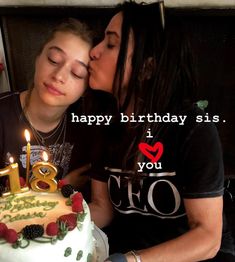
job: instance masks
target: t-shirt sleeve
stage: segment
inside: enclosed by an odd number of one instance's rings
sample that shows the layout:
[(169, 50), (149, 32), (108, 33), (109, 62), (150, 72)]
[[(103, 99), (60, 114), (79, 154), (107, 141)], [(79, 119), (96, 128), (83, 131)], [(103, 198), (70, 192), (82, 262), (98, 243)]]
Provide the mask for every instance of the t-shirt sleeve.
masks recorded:
[(186, 139), (182, 148), (181, 160), (181, 164), (183, 176), (183, 180), (182, 182), (183, 186), (182, 190), (182, 194), (184, 198), (195, 198), (214, 197), (219, 196), (223, 194), (224, 178), (224, 173), (222, 155), (222, 151), (220, 142), (217, 130), (213, 123), (204, 123), (204, 122), (195, 126), (190, 132)]

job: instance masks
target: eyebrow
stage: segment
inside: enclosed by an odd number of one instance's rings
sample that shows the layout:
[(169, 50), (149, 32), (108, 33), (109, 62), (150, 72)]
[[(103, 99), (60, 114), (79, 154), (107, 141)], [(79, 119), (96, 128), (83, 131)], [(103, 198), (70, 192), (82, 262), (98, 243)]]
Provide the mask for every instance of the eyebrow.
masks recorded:
[[(49, 50), (54, 49), (58, 51), (64, 53), (62, 54), (66, 54), (63, 49), (62, 49), (57, 46), (51, 46), (49, 49)], [(80, 60), (76, 60), (78, 59), (74, 60), (83, 66), (87, 69), (88, 67), (89, 66), (85, 64), (85, 63)]]
[(106, 31), (106, 35), (114, 35), (118, 38), (120, 38), (120, 36), (116, 33), (118, 32), (112, 31)]

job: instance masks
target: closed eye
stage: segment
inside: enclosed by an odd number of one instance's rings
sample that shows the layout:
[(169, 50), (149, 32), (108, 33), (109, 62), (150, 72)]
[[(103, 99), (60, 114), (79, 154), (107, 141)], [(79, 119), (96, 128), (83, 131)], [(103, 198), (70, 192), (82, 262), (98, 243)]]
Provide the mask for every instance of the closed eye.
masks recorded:
[(111, 44), (107, 44), (107, 48), (111, 49), (115, 47), (115, 45)]
[(80, 79), (84, 79), (85, 77), (72, 72), (72, 75), (76, 78)]
[(51, 57), (48, 57), (48, 61), (52, 64), (55, 65), (59, 64), (59, 62), (50, 58)]

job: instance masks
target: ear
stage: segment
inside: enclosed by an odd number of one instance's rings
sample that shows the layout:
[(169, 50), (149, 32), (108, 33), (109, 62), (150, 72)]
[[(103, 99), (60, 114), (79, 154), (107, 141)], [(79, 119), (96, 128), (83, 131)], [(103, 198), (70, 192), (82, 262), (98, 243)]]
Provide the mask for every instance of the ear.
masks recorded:
[(154, 66), (154, 61), (153, 57), (148, 57), (144, 63), (143, 67), (140, 74), (140, 80), (149, 80), (152, 76), (154, 70), (155, 64)]

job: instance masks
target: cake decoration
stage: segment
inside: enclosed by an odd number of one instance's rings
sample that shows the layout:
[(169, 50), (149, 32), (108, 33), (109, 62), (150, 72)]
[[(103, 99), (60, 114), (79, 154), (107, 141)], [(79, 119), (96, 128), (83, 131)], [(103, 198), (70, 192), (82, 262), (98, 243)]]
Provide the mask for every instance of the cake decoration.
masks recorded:
[(71, 247), (67, 247), (69, 248), (66, 248), (64, 255), (65, 257), (69, 257), (67, 256), (71, 255), (72, 251)]
[(30, 170), (30, 134), (28, 134), (27, 140), (26, 182), (20, 177), (18, 165), (11, 156), (9, 159), (10, 163), (7, 167), (0, 169), (0, 177), (7, 176), (5, 187), (0, 187), (0, 261), (8, 262), (21, 261), (28, 262), (33, 261), (37, 262), (44, 261), (48, 261), (48, 254), (53, 252), (53, 259), (58, 262), (64, 262), (65, 256), (67, 262), (73, 262), (77, 261), (84, 262), (94, 261), (94, 241), (92, 232), (95, 226), (91, 221), (89, 208), (80, 192), (75, 192), (72, 186), (68, 184), (65, 180), (56, 181), (57, 169), (52, 163), (48, 162), (48, 156), (46, 152), (43, 153), (42, 161), (35, 163)]
[[(43, 161), (38, 162), (33, 165), (32, 168), (32, 177), (30, 182), (30, 186), (34, 191), (41, 192), (53, 192), (57, 191), (57, 182), (55, 178), (57, 174), (57, 170), (56, 166), (49, 162), (48, 161), (48, 156), (46, 152), (44, 150), (43, 155)], [(40, 184), (45, 184), (48, 186), (40, 186)]]
[(30, 138), (30, 134), (28, 130), (26, 128), (24, 132), (24, 133), (27, 144), (26, 147), (26, 181), (27, 185), (29, 185), (29, 181), (30, 167), (30, 157), (31, 151)]
[(9, 189), (6, 193), (5, 190), (1, 189), (1, 192), (2, 196), (6, 196), (12, 194), (18, 193), (22, 193), (27, 191), (30, 189), (27, 187), (23, 187), (22, 189), (20, 182), (19, 170), (18, 163), (14, 163), (14, 159), (15, 158), (11, 157), (9, 159), (10, 164), (7, 167), (0, 169), (0, 177), (8, 176), (9, 185)]
[[(25, 247), (25, 245), (22, 246), (22, 241), (27, 240), (32, 240), (37, 241), (37, 239), (41, 238), (40, 242), (46, 243), (50, 242), (55, 243), (57, 239), (61, 240), (65, 237), (68, 232), (73, 230), (76, 226), (80, 231), (82, 228), (82, 222), (84, 221), (86, 214), (83, 208), (83, 198), (81, 192), (75, 192), (68, 201), (66, 201), (66, 205), (70, 205), (72, 209), (72, 212), (67, 214), (62, 215), (57, 218), (57, 221), (51, 221), (46, 225), (46, 229), (45, 231), (43, 225), (35, 224), (26, 225), (18, 234), (12, 229), (8, 229), (6, 223), (22, 220), (35, 218), (36, 217), (42, 218), (46, 216), (46, 212), (51, 210), (55, 208), (58, 203), (57, 201), (42, 201), (38, 200), (36, 196), (21, 196), (11, 195), (6, 198), (4, 204), (0, 206), (0, 211), (9, 211), (8, 214), (4, 214), (0, 219), (0, 238), (4, 239), (9, 243), (15, 243), (14, 248), (21, 247)], [(40, 211), (28, 212), (32, 208), (36, 207), (41, 208)], [(18, 214), (18, 211), (21, 211), (26, 209), (26, 213), (22, 214)], [(61, 189), (61, 191), (64, 187), (68, 187), (68, 185), (64, 185)], [(48, 234), (44, 237), (44, 233)], [(71, 185), (69, 187), (73, 189)]]

